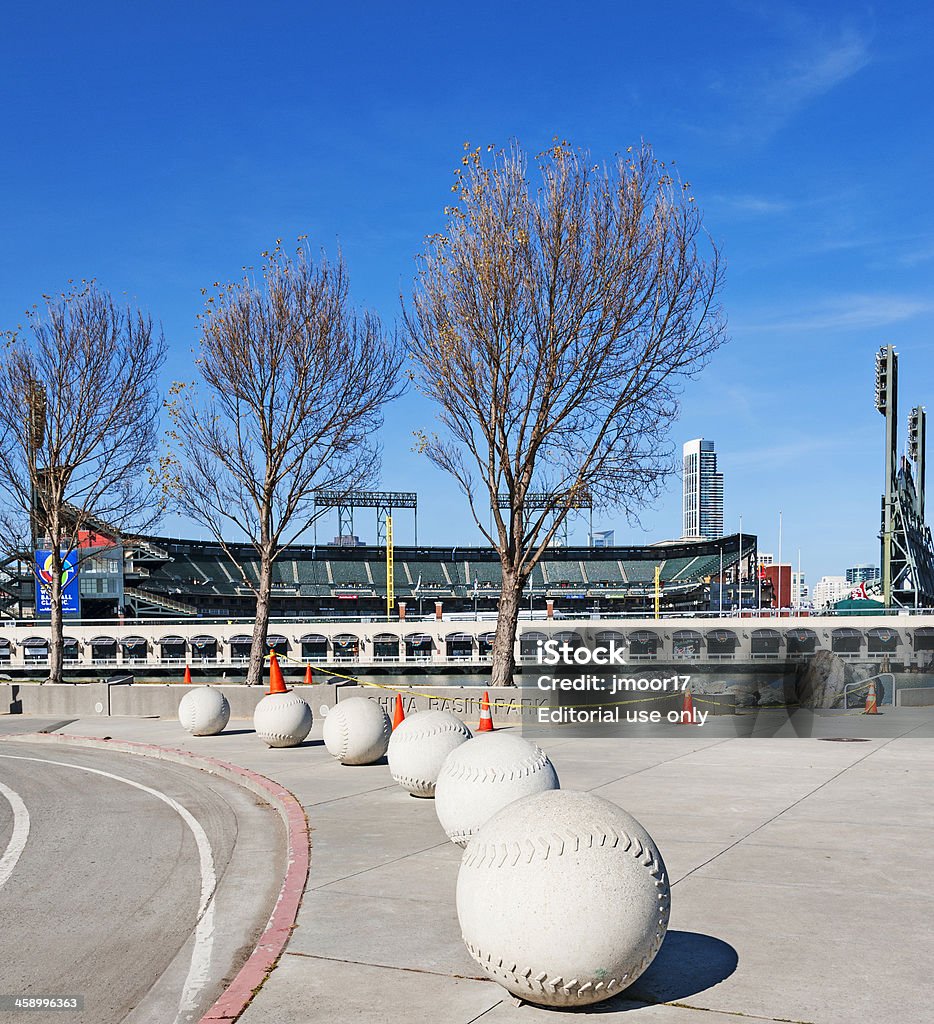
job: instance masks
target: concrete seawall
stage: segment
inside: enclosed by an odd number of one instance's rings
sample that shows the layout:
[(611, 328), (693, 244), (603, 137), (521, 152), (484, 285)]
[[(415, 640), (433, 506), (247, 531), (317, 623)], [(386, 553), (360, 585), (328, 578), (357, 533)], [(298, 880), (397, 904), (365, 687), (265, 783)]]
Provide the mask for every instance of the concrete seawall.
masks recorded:
[[(537, 708), (550, 706), (550, 695), (534, 688), (442, 687), (433, 693), (421, 687), (391, 689), (347, 686), (337, 688), (338, 701), (358, 696), (364, 696), (377, 701), (392, 716), (397, 691), (402, 694), (405, 713), (430, 710), (447, 710), (471, 723), (474, 718), (479, 718), (480, 704), (485, 692), (489, 693), (491, 709), (494, 719), (507, 724), (518, 724), (523, 717), (535, 716)], [(732, 695), (705, 695), (695, 698), (712, 715), (734, 715), (736, 703)], [(680, 710), (683, 699), (681, 695), (659, 695), (650, 705), (665, 713), (670, 710)], [(626, 699), (609, 697), (608, 702)], [(639, 702), (638, 707), (646, 706), (649, 702)]]
[[(118, 716), (176, 718), (178, 705), (188, 687), (180, 684), (142, 684), (132, 685), (110, 683), (67, 684), (7, 683), (0, 688), (0, 711), (10, 710), (24, 714), (76, 718), (83, 717)], [(265, 693), (265, 688), (232, 685), (217, 687), (225, 693), (230, 704), (232, 719), (251, 719), (256, 705)], [(329, 692), (331, 688), (315, 686), (301, 690)]]
[[(189, 688), (182, 684), (147, 684), (101, 683), (72, 684), (4, 683), (0, 685), (0, 712), (68, 718), (110, 716), (176, 718), (178, 704)], [(531, 688), (438, 687), (435, 691), (420, 683), (410, 686), (399, 685), (391, 688), (315, 685), (294, 687), (318, 715), (322, 706), (330, 707), (339, 700), (362, 695), (377, 701), (392, 715), (396, 693), (402, 693), (406, 713), (438, 709), (449, 710), (469, 723), (478, 718), (483, 695), (488, 689), (494, 718), (506, 724), (516, 724), (550, 702), (547, 694)], [(251, 719), (256, 705), (265, 693), (265, 687), (249, 687), (234, 684), (218, 686), (230, 702), (232, 719)], [(732, 696), (703, 696), (703, 708), (715, 716), (734, 714), (735, 702)], [(680, 695), (659, 696), (651, 705), (663, 711), (681, 707)]]

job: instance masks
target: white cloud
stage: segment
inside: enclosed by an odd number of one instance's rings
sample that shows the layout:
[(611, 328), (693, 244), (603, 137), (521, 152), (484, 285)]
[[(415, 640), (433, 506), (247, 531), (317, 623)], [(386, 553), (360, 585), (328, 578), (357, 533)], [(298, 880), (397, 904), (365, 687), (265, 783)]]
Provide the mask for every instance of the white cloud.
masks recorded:
[(725, 195), (721, 194), (711, 197), (711, 205), (718, 205), (737, 212), (758, 215), (770, 215), (784, 213), (792, 209), (794, 204), (785, 200), (749, 195)]
[(798, 466), (819, 456), (824, 457), (830, 453), (842, 454), (853, 451), (864, 451), (875, 435), (869, 430), (854, 428), (841, 435), (821, 435), (789, 440), (775, 445), (745, 450), (728, 450), (718, 454), (724, 473), (747, 469), (766, 469), (771, 472), (780, 467)]
[(728, 93), (734, 104), (733, 119), (727, 130), (735, 141), (766, 141), (808, 105), (831, 91), (856, 74), (871, 62), (868, 36), (852, 27), (843, 27), (827, 32), (815, 24), (798, 21), (785, 29), (792, 37), (779, 55), (770, 62), (760, 57), (756, 68), (730, 77), (721, 77), (714, 87), (718, 91)]
[(731, 330), (734, 335), (744, 332), (780, 331), (784, 332), (843, 329), (865, 329), (885, 326), (906, 321), (934, 311), (934, 301), (906, 295), (850, 294), (835, 297), (815, 306), (790, 313), (786, 304), (780, 312), (766, 313), (750, 321), (731, 319)]

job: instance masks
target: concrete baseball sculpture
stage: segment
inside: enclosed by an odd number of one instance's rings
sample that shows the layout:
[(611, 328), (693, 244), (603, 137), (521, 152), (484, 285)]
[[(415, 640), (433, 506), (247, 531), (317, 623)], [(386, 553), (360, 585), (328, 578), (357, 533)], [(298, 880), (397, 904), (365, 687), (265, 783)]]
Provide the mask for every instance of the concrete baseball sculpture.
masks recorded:
[(342, 700), (331, 709), (324, 722), (323, 737), (326, 749), (344, 765), (365, 765), (374, 763), (386, 754), (392, 730), (390, 719), (379, 703), (366, 697), (354, 697), (346, 700)]
[(256, 706), (253, 719), (256, 734), (271, 747), (287, 747), (300, 745), (309, 732), (313, 723), (313, 715), (310, 707), (304, 700), (292, 691), (281, 693), (271, 693), (263, 697)]
[(667, 930), (670, 906), (669, 880), (661, 855), (648, 833), (632, 816), (614, 804), (591, 794), (554, 790), (519, 799), (496, 814), (470, 840), (462, 858), (456, 893), (457, 912), (467, 950), (486, 973), (519, 999), (542, 1005), (570, 1007), (600, 1002), (624, 990), (644, 972), (657, 953)]
[(446, 711), (438, 710), (417, 713), (406, 718), (392, 733), (388, 748), (388, 761), (392, 778), (415, 797), (433, 797), (439, 771), (447, 755), (455, 748), (471, 738), (471, 731), (460, 719)]
[(180, 701), (177, 712), (179, 721), (190, 734), (197, 736), (216, 735), (223, 731), (229, 720), (231, 707), (222, 691), (206, 686), (200, 686), (187, 691)]
[(464, 847), (474, 833), (502, 808), (524, 796), (559, 788), (558, 777), (547, 755), (538, 747), (514, 734), (506, 732), (487, 732), (472, 739), (453, 750), (444, 761), (435, 788), (435, 806), (439, 821), (450, 840)]

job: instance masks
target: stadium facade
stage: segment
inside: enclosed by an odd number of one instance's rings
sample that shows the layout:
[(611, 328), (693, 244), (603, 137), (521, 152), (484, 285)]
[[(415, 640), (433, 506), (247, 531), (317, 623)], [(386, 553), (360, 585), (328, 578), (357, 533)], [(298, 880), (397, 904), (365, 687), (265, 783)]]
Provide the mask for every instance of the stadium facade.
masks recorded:
[[(685, 540), (609, 548), (559, 547), (549, 549), (534, 570), (526, 590), (526, 611), (567, 615), (626, 615), (654, 613), (657, 569), (660, 610), (666, 611), (724, 611), (739, 604), (752, 608), (771, 601), (758, 583), (755, 535), (743, 534), (708, 540)], [(119, 619), (250, 618), (256, 605), (251, 586), (258, 579), (258, 561), (251, 545), (229, 545), (233, 561), (218, 543), (160, 537), (123, 537), (83, 564), (80, 574), (81, 619)], [(368, 618), (387, 614), (386, 547), (323, 545), (296, 545), (285, 550), (274, 565), (271, 614), (281, 618)], [(394, 614), (433, 615), (439, 604), (445, 613), (496, 613), (502, 581), (499, 558), (492, 548), (458, 547), (398, 547), (394, 549), (394, 604), (405, 604), (405, 611), (394, 606)], [(29, 565), (7, 565), (0, 580), (5, 616), (29, 619), (35, 615), (35, 585)]]

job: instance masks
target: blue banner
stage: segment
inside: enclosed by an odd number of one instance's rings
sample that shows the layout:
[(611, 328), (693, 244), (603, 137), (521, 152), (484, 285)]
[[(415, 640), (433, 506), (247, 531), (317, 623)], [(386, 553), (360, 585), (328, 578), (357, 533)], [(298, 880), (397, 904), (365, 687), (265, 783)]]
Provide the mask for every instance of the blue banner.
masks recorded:
[[(73, 551), (62, 554), (62, 611), (64, 615), (80, 616), (80, 606), (78, 562), (77, 553)], [(36, 595), (36, 615), (47, 615), (51, 613), (50, 589), (52, 578), (52, 551), (35, 551)]]

